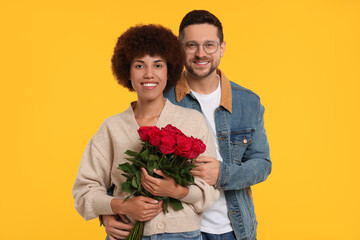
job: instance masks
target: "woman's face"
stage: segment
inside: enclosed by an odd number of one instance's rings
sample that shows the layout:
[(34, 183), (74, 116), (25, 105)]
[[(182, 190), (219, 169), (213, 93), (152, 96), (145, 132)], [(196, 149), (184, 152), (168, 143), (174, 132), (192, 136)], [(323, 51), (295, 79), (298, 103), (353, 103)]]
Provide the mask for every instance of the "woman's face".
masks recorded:
[(163, 92), (166, 86), (167, 82), (167, 65), (166, 60), (159, 56), (154, 56), (146, 55), (139, 58), (134, 58), (131, 64), (130, 69), (130, 77), (132, 85), (138, 96), (138, 100), (155, 100), (158, 98), (163, 98)]

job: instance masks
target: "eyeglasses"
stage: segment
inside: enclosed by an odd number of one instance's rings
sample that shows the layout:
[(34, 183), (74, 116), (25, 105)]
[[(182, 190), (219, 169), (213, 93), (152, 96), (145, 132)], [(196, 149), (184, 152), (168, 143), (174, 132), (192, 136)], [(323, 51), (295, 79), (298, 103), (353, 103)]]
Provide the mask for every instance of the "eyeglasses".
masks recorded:
[(198, 51), (200, 45), (204, 46), (203, 47), (203, 50), (208, 54), (210, 54), (215, 53), (218, 49), (219, 43), (215, 41), (207, 41), (202, 44), (197, 43), (199, 42), (192, 41), (190, 41), (183, 44), (184, 48), (184, 51), (187, 53), (194, 53)]

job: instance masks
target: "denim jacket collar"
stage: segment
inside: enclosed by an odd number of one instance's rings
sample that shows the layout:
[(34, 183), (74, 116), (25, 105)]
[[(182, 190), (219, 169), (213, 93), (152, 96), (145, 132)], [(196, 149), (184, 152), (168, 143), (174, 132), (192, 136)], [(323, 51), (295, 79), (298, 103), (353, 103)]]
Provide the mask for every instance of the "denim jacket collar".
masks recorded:
[[(230, 82), (228, 78), (222, 73), (220, 69), (217, 69), (217, 74), (220, 76), (221, 80), (221, 97), (220, 106), (222, 106), (226, 109), (231, 113), (232, 111), (232, 95)], [(175, 88), (176, 97), (176, 101), (179, 102), (188, 94), (191, 92), (185, 75), (185, 71), (184, 71), (181, 76)]]

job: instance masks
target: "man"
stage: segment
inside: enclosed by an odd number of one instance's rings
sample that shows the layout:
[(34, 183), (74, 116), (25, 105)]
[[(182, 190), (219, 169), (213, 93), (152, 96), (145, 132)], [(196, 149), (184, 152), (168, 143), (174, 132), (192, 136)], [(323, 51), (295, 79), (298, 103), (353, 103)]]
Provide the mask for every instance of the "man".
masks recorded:
[[(230, 81), (218, 68), (221, 59), (224, 55), (226, 44), (223, 39), (223, 32), (221, 22), (210, 12), (202, 10), (196, 10), (188, 13), (183, 19), (180, 25), (179, 32), (180, 39), (183, 44), (185, 53), (185, 65), (186, 69), (177, 85), (166, 94), (167, 98), (174, 103), (181, 106), (198, 110), (203, 113), (212, 129), (216, 144), (218, 159), (207, 157), (201, 157), (196, 160), (197, 167), (192, 170), (193, 176), (202, 178), (211, 185), (220, 189), (221, 195), (218, 201), (209, 209), (204, 212), (201, 228), (203, 238), (211, 240), (222, 239), (255, 240), (257, 224), (250, 187), (265, 180), (271, 171), (271, 165), (268, 143), (264, 127), (264, 108), (261, 104), (258, 96), (252, 92)], [(113, 222), (111, 217), (108, 221), (110, 226)], [(107, 227), (107, 231), (114, 228)]]

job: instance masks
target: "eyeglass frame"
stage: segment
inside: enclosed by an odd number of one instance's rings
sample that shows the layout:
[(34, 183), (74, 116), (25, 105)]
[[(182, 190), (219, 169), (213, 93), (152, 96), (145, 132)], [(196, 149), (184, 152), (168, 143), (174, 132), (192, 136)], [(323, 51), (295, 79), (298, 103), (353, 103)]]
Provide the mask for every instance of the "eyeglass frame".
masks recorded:
[[(202, 44), (203, 49), (207, 54), (211, 54), (216, 53), (219, 48), (219, 44), (221, 46), (222, 43), (220, 43), (216, 41), (208, 40), (210, 41), (204, 41), (206, 42), (202, 43), (201, 44), (195, 41), (188, 41), (185, 43), (183, 43), (183, 48), (185, 53), (195, 53), (200, 50), (199, 49), (199, 48)], [(216, 50), (213, 52), (209, 53), (205, 48), (205, 44), (210, 42), (212, 43), (216, 43)], [(196, 44), (196, 50), (193, 52), (188, 52), (185, 50), (186, 46), (186, 44), (189, 44), (187, 43), (192, 43)]]

